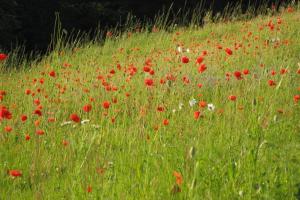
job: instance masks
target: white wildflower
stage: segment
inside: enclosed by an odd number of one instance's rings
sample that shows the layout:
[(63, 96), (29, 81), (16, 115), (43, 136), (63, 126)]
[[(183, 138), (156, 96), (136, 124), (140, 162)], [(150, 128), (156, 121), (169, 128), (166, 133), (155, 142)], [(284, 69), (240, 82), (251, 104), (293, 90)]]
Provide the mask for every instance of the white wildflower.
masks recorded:
[(181, 46), (177, 46), (176, 50), (180, 53), (182, 53), (182, 47)]
[(68, 121), (61, 123), (61, 126), (69, 125), (72, 124), (72, 121)]
[(176, 111), (176, 109), (173, 109), (172, 112), (175, 113)]
[(179, 103), (179, 110), (181, 110), (183, 108), (184, 104), (183, 103)]
[(208, 110), (210, 111), (214, 111), (215, 110), (215, 106), (211, 103), (207, 105)]
[(82, 120), (81, 123), (83, 125), (91, 121), (88, 119), (84, 119), (86, 120)]
[(189, 101), (189, 104), (192, 108), (195, 104), (196, 105), (197, 102), (196, 99), (193, 99)]

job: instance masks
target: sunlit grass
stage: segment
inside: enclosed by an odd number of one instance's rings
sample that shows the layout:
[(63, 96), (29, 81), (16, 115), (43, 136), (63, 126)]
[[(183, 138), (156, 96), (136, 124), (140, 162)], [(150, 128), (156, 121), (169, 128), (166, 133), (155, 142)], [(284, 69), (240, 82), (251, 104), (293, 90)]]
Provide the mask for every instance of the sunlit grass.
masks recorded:
[[(275, 16), (259, 16), (253, 20), (222, 23), (209, 23), (202, 27), (176, 28), (172, 31), (157, 30), (153, 32), (127, 33), (107, 39), (103, 46), (93, 43), (58, 50), (36, 63), (18, 70), (3, 71), (0, 75), (2, 96), (0, 105), (6, 107), (12, 114), (12, 119), (1, 119), (0, 124), (0, 199), (85, 199), (296, 199), (300, 184), (299, 155), (300, 110), (298, 97), (299, 89), (300, 15), (297, 9), (292, 12), (286, 10)], [(208, 68), (200, 74), (196, 61), (200, 55), (204, 58), (203, 63)], [(76, 114), (81, 120), (90, 120), (85, 123), (70, 122), (70, 114)], [(19, 170), (22, 174), (21, 178), (9, 175), (10, 170)], [(92, 110), (86, 114), (82, 107), (91, 104)], [(145, 66), (154, 71), (153, 75), (143, 71)], [(153, 79), (153, 85), (146, 86), (145, 79)], [(190, 52), (177, 52), (178, 45)], [(20, 115), (25, 115), (29, 118), (22, 123)], [(241, 71), (241, 81), (233, 74)], [(230, 56), (225, 52), (226, 47), (234, 53)], [(184, 56), (190, 59), (186, 64), (181, 61)], [(36, 110), (40, 110), (43, 115), (32, 114)], [(228, 96), (236, 96), (236, 101), (230, 100)], [(213, 104), (214, 109), (208, 109), (207, 104)], [(42, 130), (45, 134), (39, 136), (37, 130)], [(102, 106), (106, 100), (111, 106)], [(194, 99), (197, 105), (190, 106)], [(200, 112), (200, 116), (195, 117), (195, 112)], [(11, 132), (6, 131), (8, 126), (12, 128)], [(270, 79), (276, 84), (270, 86)], [(272, 69), (277, 73), (272, 75)]]

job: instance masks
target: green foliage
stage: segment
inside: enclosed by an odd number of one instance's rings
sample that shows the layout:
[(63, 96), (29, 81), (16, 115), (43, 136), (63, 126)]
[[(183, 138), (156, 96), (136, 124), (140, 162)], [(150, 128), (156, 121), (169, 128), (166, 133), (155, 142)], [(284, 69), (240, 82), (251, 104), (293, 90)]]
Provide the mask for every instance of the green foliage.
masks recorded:
[[(204, 27), (173, 27), (173, 33), (158, 28), (151, 31), (113, 33), (101, 46), (98, 42), (77, 43), (70, 47), (61, 47), (28, 68), (0, 73), (1, 106), (6, 106), (12, 114), (12, 119), (0, 121), (0, 199), (219, 199), (298, 199), (300, 174), (299, 135), (300, 101), (296, 102), (293, 97), (299, 93), (299, 38), (299, 7), (290, 13), (285, 10), (274, 17), (270, 14), (246, 21), (241, 21), (217, 23), (207, 22)], [(203, 62), (208, 66), (204, 73), (198, 73), (195, 62), (205, 49), (208, 53)], [(230, 81), (226, 81), (226, 72), (232, 73), (248, 68), (251, 74), (243, 75), (243, 80), (237, 80), (232, 74)], [(210, 110), (206, 107), (190, 106), (189, 102), (192, 98), (214, 104), (215, 110)], [(85, 124), (67, 123), (71, 113), (76, 113), (82, 118), (91, 120)], [(147, 62), (156, 73), (152, 76), (142, 71)], [(7, 173), (14, 168), (22, 172), (22, 177), (13, 177)], [(38, 107), (35, 99), (40, 99), (42, 116), (32, 114)], [(144, 79), (150, 77), (154, 79), (154, 85), (150, 87), (145, 86)], [(104, 109), (102, 103), (117, 98), (109, 109)], [(189, 52), (176, 52), (176, 48), (179, 44), (186, 48), (190, 48)], [(88, 114), (81, 108), (89, 102), (93, 108)], [(227, 46), (233, 49), (233, 56), (227, 56), (224, 50)], [(183, 56), (188, 56), (191, 61), (186, 64), (180, 63)], [(137, 67), (137, 73), (129, 79), (132, 66)], [(194, 111), (200, 111), (202, 118), (194, 119)], [(274, 31), (267, 25), (270, 20), (276, 24)], [(109, 91), (107, 84), (118, 87), (117, 91)], [(271, 78), (277, 83), (273, 88), (267, 84)], [(28, 117), (27, 122), (21, 122), (20, 118), (25, 113)], [(237, 101), (228, 100), (229, 95), (237, 95)], [(176, 82), (165, 78), (171, 74), (176, 78)], [(45, 130), (45, 135), (37, 135), (36, 130)], [(157, 106), (164, 106), (164, 112), (157, 112)], [(169, 126), (162, 125), (164, 118), (169, 120)], [(3, 131), (8, 126), (12, 126), (12, 131)], [(183, 82), (185, 76), (189, 78), (189, 84)], [(27, 89), (31, 90), (31, 95), (24, 95)], [(281, 69), (288, 69), (286, 73), (280, 74)], [(160, 79), (166, 79), (165, 85), (160, 83)], [(272, 70), (278, 73), (274, 76), (270, 75)], [(55, 76), (49, 76), (52, 71), (56, 72)], [(239, 49), (234, 48), (239, 44), (243, 44)], [(218, 49), (216, 45), (222, 45), (223, 49)], [(196, 86), (200, 83), (204, 84), (202, 88)], [(24, 139), (28, 133), (30, 140)], [(184, 106), (178, 109), (181, 102)], [(281, 19), (280, 26), (277, 19)], [(49, 119), (56, 119), (49, 123)], [(120, 64), (121, 70), (116, 67)]]

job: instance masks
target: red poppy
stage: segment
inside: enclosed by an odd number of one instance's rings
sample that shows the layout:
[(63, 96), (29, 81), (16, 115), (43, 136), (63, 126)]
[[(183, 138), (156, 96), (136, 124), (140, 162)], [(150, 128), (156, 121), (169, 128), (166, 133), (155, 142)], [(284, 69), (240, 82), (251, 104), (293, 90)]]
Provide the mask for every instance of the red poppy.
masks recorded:
[(181, 59), (182, 63), (186, 64), (189, 63), (189, 58), (185, 56), (184, 55)]
[(272, 76), (276, 75), (276, 71), (274, 70), (272, 70), (271, 73)]
[(31, 137), (29, 136), (31, 135), (27, 134), (25, 136), (25, 140), (28, 141), (29, 141)]
[(25, 92), (26, 96), (27, 95), (31, 94), (31, 90), (30, 89), (26, 89)]
[(2, 61), (6, 60), (8, 56), (6, 54), (2, 53), (0, 53), (0, 61)]
[(154, 75), (155, 73), (156, 72), (152, 69), (149, 73), (150, 75)]
[(11, 119), (12, 118), (12, 114), (10, 112), (6, 107), (2, 106), (0, 106), (0, 121), (3, 119)]
[(108, 109), (110, 106), (110, 102), (108, 101), (104, 101), (102, 105), (104, 109)]
[(174, 171), (173, 174), (175, 176), (176, 180), (176, 183), (179, 187), (183, 182), (183, 178), (181, 174), (181, 173)]
[(236, 101), (237, 97), (233, 95), (231, 95), (227, 98), (232, 101)]
[(39, 135), (44, 135), (46, 133), (42, 130), (36, 130), (36, 134)]
[(234, 73), (234, 77), (235, 76), (237, 80), (241, 80), (242, 78), (242, 73), (239, 71), (235, 71)]
[(12, 127), (10, 126), (5, 126), (4, 130), (6, 131), (4, 132), (11, 132), (12, 131)]
[(300, 95), (295, 95), (294, 98), (294, 102), (297, 103), (298, 103), (298, 102), (300, 99)]
[(78, 123), (80, 122), (80, 118), (77, 114), (73, 113), (74, 114), (71, 114), (69, 118), (71, 119), (69, 120), (73, 120), (71, 121)]
[(199, 112), (201, 111), (195, 111), (194, 114), (194, 119), (198, 119), (199, 118), (201, 113)]
[(22, 172), (19, 170), (9, 170), (9, 172), (8, 172), (10, 176), (15, 177), (21, 177), (22, 176)]
[(150, 66), (146, 65), (145, 67), (144, 65), (143, 71), (146, 72), (150, 72), (151, 68)]
[(169, 125), (169, 120), (168, 119), (164, 119), (163, 121), (163, 125), (165, 125), (165, 126)]
[(21, 121), (24, 122), (27, 120), (27, 116), (25, 115), (21, 115)]
[(228, 55), (232, 55), (233, 53), (231, 49), (230, 48), (226, 48), (225, 51)]
[(283, 67), (280, 71), (280, 75), (281, 73), (282, 75), (288, 72), (288, 70), (284, 68)]
[(204, 58), (203, 56), (199, 56), (196, 61), (198, 63), (196, 64), (201, 64), (203, 62)]
[(244, 75), (248, 75), (250, 73), (249, 70), (250, 69), (244, 69), (243, 72)]
[(204, 101), (200, 101), (199, 104), (200, 107), (205, 108), (207, 105), (208, 104)]
[(53, 70), (49, 72), (49, 76), (54, 77), (56, 76), (56, 74), (54, 70)]
[(87, 188), (87, 192), (90, 193), (92, 192), (92, 186), (88, 186)]
[(274, 80), (268, 80), (269, 87), (270, 86), (276, 86), (276, 84)]
[(154, 82), (153, 79), (148, 79), (150, 78), (144, 80), (145, 85), (150, 86), (148, 87), (153, 86)]
[(5, 96), (6, 95), (6, 91), (2, 90), (0, 90), (0, 95)]
[(49, 117), (48, 120), (48, 122), (55, 122), (57, 120), (53, 117)]
[(198, 68), (198, 72), (201, 73), (203, 73), (207, 68), (205, 64), (201, 64)]
[(157, 109), (157, 111), (162, 112), (164, 111), (164, 107), (160, 106), (158, 106)]
[(36, 105), (40, 105), (40, 100), (38, 99), (34, 99), (34, 104)]
[(83, 107), (83, 111), (86, 112), (90, 112), (92, 108), (92, 105), (90, 104), (85, 105)]
[(67, 140), (63, 140), (62, 143), (65, 147), (68, 146), (69, 142)]
[(42, 116), (42, 111), (39, 109), (35, 109), (33, 113), (34, 114), (40, 116)]

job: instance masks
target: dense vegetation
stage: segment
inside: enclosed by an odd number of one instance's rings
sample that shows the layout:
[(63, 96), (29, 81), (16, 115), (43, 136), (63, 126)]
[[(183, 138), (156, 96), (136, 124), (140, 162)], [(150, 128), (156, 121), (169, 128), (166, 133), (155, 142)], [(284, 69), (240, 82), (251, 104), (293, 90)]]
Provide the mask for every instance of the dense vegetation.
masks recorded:
[(185, 28), (170, 24), (165, 27), (156, 26), (151, 30), (134, 31), (130, 29), (121, 33), (111, 32), (100, 46), (97, 40), (86, 43), (78, 43), (68, 46), (57, 44), (56, 48), (48, 55), (17, 70), (3, 68), (11, 55), (0, 54), (0, 199), (280, 199), (299, 199), (300, 161), (300, 125), (300, 56), (300, 11), (296, 4), (285, 8), (281, 8), (279, 13), (268, 12), (264, 15), (250, 20), (241, 20), (236, 16), (222, 18), (217, 22), (205, 19), (203, 28), (193, 24)]
[(52, 34), (54, 30), (54, 26), (56, 17), (55, 13), (59, 14), (62, 23), (62, 27), (66, 30), (68, 34), (75, 34), (79, 31), (88, 32), (92, 33), (100, 27), (102, 31), (109, 27), (114, 27), (118, 25), (118, 29), (124, 29), (124, 24), (126, 23), (129, 12), (134, 16), (134, 20), (143, 23), (148, 23), (154, 20), (159, 11), (167, 10), (171, 7), (172, 8), (170, 13), (169, 20), (176, 20), (176, 23), (185, 23), (189, 21), (192, 16), (190, 11), (196, 8), (198, 13), (207, 11), (211, 9), (214, 14), (218, 12), (223, 12), (226, 4), (230, 3), (230, 7), (241, 3), (241, 8), (244, 12), (249, 6), (255, 9), (262, 5), (268, 5), (270, 8), (273, 3), (277, 9), (279, 5), (291, 1), (267, 0), (258, 0), (254, 1), (250, 0), (231, 1), (225, 0), (187, 0), (155, 0), (149, 1), (143, 0), (139, 1), (131, 0), (88, 0), (84, 1), (78, 0), (9, 0), (0, 0), (0, 49), (10, 50), (15, 48), (16, 46), (25, 45), (27, 51), (35, 50), (36, 51), (45, 51), (50, 43)]

